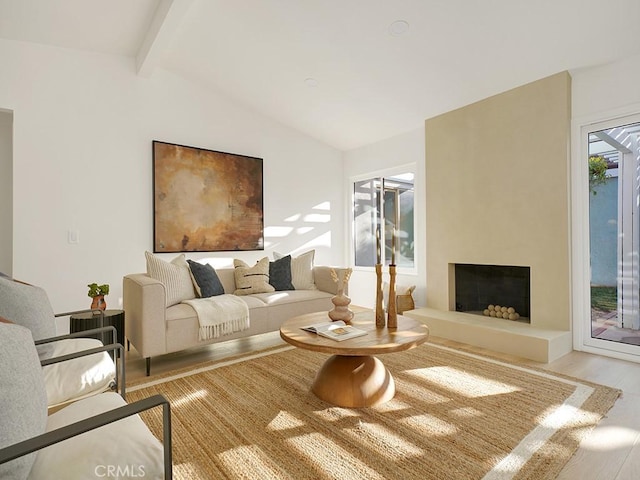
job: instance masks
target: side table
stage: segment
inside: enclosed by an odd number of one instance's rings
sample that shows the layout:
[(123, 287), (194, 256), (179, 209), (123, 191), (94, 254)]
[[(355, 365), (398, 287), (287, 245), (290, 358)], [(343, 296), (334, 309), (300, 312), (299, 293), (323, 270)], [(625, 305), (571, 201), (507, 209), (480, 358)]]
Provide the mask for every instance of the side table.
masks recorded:
[[(125, 314), (124, 310), (108, 309), (104, 311), (104, 326), (114, 326), (116, 330), (117, 334), (116, 342), (124, 346), (125, 326)], [(74, 314), (70, 316), (70, 333), (80, 332), (91, 329), (100, 327), (100, 316), (89, 313)], [(96, 338), (106, 344), (112, 339), (104, 338), (104, 334), (88, 334), (87, 338)], [(112, 358), (116, 352), (111, 352)]]

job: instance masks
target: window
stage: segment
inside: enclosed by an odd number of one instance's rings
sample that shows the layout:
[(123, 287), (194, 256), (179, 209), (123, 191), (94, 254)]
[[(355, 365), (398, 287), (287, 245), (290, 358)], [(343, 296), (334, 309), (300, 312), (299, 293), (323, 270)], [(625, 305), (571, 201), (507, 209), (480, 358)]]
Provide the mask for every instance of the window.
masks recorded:
[[(355, 266), (374, 267), (377, 261), (377, 248), (376, 235), (380, 231), (381, 247), (381, 264), (389, 265), (395, 253), (395, 264), (399, 267), (414, 268), (414, 172), (407, 172), (402, 174), (376, 177), (355, 181), (353, 193), (354, 205), (354, 238)], [(395, 252), (392, 248), (395, 242)]]

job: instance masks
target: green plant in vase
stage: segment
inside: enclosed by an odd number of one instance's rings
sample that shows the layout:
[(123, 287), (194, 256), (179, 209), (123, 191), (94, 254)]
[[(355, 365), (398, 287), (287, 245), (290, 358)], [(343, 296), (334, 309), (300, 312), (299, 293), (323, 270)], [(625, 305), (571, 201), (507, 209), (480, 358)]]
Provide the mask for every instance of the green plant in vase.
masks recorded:
[(88, 296), (92, 298), (92, 303), (90, 308), (95, 309), (106, 310), (106, 302), (104, 296), (109, 294), (109, 285), (107, 284), (98, 285), (97, 283), (92, 283), (87, 285), (89, 289)]

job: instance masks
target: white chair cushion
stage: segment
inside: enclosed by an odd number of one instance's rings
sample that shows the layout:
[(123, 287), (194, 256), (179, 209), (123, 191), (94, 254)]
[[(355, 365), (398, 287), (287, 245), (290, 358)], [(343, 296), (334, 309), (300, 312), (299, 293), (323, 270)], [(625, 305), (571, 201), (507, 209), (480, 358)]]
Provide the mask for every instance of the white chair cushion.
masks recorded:
[[(111, 381), (115, 379), (115, 364), (108, 352), (102, 352), (97, 354), (82, 357), (50, 365), (43, 367), (43, 371), (47, 395), (48, 405), (53, 406), (107, 390)], [(46, 345), (51, 345), (53, 350), (48, 353), (47, 357), (51, 356), (55, 357), (103, 346), (99, 340), (87, 338), (75, 338), (57, 341)]]
[[(129, 478), (162, 479), (164, 473), (162, 444), (151, 432), (139, 416), (135, 415), (51, 446), (39, 451), (28, 479), (43, 479), (56, 478), (68, 480), (85, 480), (91, 478)], [(47, 432), (92, 416), (117, 408), (126, 404), (119, 394), (109, 392), (87, 398), (73, 403), (49, 416), (47, 423)], [(120, 476), (108, 475), (110, 467), (112, 472), (120, 472)]]

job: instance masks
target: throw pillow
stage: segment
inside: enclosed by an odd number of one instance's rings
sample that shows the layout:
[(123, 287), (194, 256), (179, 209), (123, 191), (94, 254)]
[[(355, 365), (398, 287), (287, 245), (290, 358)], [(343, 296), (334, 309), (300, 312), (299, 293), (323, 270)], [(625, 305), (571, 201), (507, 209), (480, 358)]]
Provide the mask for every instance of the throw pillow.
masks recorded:
[[(315, 250), (311, 250), (296, 257), (292, 257), (291, 266), (292, 284), (296, 290), (315, 290), (316, 288), (313, 276), (313, 267)], [(274, 260), (282, 259), (285, 255), (275, 252), (274, 253)]]
[(190, 260), (187, 260), (194, 283), (195, 288), (199, 297), (204, 298), (221, 295), (224, 294), (224, 288), (214, 268), (209, 264), (202, 264), (198, 262)]
[(269, 283), (274, 287), (276, 291), (294, 290), (295, 288), (292, 283), (291, 264), (291, 256), (289, 255), (269, 263)]
[(31, 330), (34, 340), (38, 340), (56, 336), (55, 316), (51, 304), (45, 291), (41, 288), (14, 281), (8, 278), (0, 277), (0, 315)]
[(189, 266), (186, 261), (184, 254), (181, 254), (170, 262), (165, 261), (146, 250), (145, 254), (147, 266), (147, 272), (149, 276), (163, 283), (166, 290), (166, 307), (177, 304), (184, 300), (195, 298), (195, 293), (191, 277)]
[(243, 260), (234, 259), (234, 273), (236, 286), (235, 295), (247, 295), (257, 293), (266, 293), (275, 291), (274, 287), (269, 284), (269, 262), (268, 257), (264, 257), (251, 268)]
[[(47, 401), (42, 369), (36, 350), (31, 332), (22, 326), (0, 323), (0, 386), (0, 449), (41, 434), (45, 432), (47, 420)], [(33, 453), (0, 465), (0, 478), (24, 479), (28, 478), (37, 453)]]

